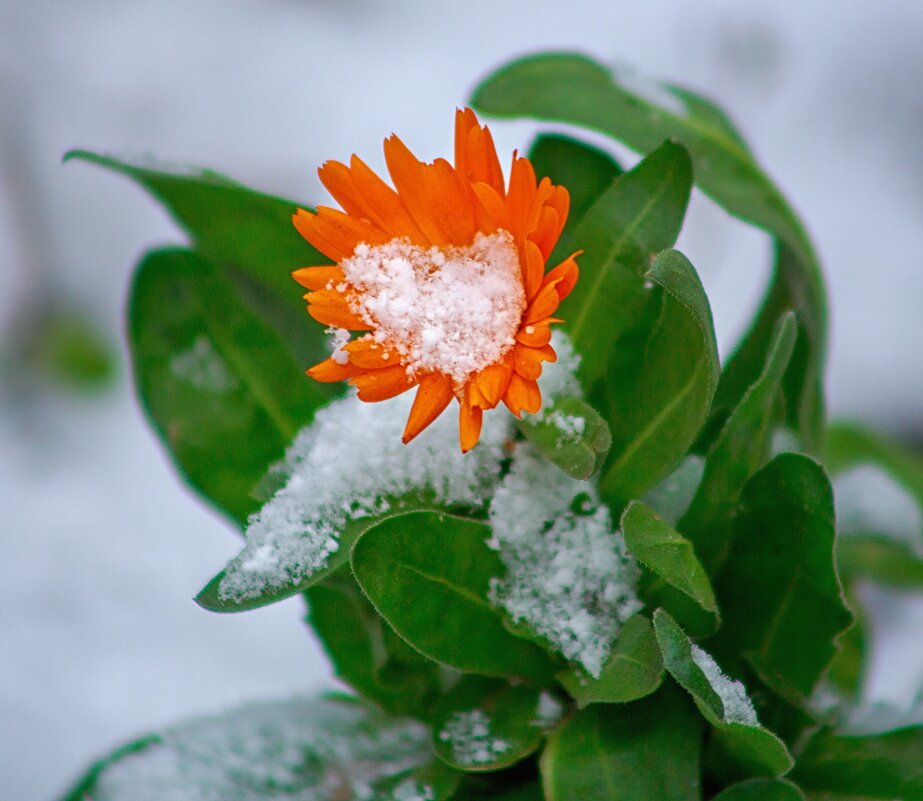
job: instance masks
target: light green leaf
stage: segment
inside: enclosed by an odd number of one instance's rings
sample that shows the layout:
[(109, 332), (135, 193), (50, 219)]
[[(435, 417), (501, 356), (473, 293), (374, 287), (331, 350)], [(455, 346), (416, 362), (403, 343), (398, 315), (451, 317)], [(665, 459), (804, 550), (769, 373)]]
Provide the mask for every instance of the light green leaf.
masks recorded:
[(805, 801), (805, 797), (799, 788), (787, 780), (783, 779), (777, 779), (758, 778), (744, 781), (727, 788), (714, 797), (710, 801)]
[(720, 395), (720, 403), (733, 407), (758, 373), (775, 322), (784, 310), (796, 309), (801, 327), (797, 356), (786, 379), (790, 425), (816, 450), (823, 423), (822, 379), (826, 348), (826, 297), (816, 256), (802, 225), (779, 190), (764, 173), (727, 117), (708, 100), (675, 86), (646, 81), (624, 70), (614, 71), (578, 53), (544, 53), (517, 59), (492, 74), (476, 89), (471, 103), (484, 113), (502, 117), (529, 117), (573, 124), (604, 133), (645, 154), (666, 138), (676, 139), (690, 149), (697, 185), (731, 214), (766, 230), (780, 240), (776, 272), (759, 318), (732, 362), (738, 365), (733, 383), (729, 379)]
[[(546, 730), (557, 723), (565, 708), (549, 694), (522, 684), (512, 685), (508, 681), (468, 675), (441, 699), (436, 709), (433, 724), (434, 742), (437, 756), (453, 768), (469, 772), (482, 772), (499, 770), (510, 766), (536, 751), (544, 738)], [(554, 714), (546, 718), (547, 709), (543, 709), (543, 702)]]
[(241, 303), (231, 284), (222, 279), (211, 263), (184, 249), (150, 251), (141, 261), (134, 278), (129, 305), (129, 337), (136, 387), (147, 415), (187, 482), (210, 502), (241, 524), (259, 505), (251, 494), (255, 486), (329, 395), (329, 389), (307, 379), (277, 335)]
[(677, 464), (696, 438), (707, 416), (718, 378), (718, 357), (709, 305), (695, 270), (685, 257), (677, 251), (663, 251), (656, 257), (647, 275), (651, 288), (641, 324), (631, 331), (631, 342), (621, 341), (614, 346), (610, 364), (611, 385), (608, 390), (608, 420), (613, 438), (610, 460), (601, 483), (601, 492), (614, 512), (620, 512), (628, 501), (641, 495), (666, 476)]
[(722, 762), (732, 764), (723, 768), (724, 777), (779, 776), (790, 770), (794, 762), (783, 742), (771, 732), (759, 725), (756, 714), (743, 686), (724, 675), (711, 657), (692, 643), (682, 630), (664, 610), (660, 609), (654, 613), (654, 627), (667, 671), (692, 697), (702, 714), (715, 729), (710, 747), (720, 750)]
[(558, 674), (557, 678), (582, 709), (591, 703), (622, 703), (637, 700), (653, 693), (661, 684), (664, 670), (661, 654), (649, 620), (641, 615), (635, 615), (623, 624), (612, 652), (598, 678), (594, 678), (575, 666)]
[(519, 429), (541, 452), (545, 457), (571, 476), (581, 480), (590, 478), (604, 461), (611, 443), (611, 434), (605, 420), (587, 402), (573, 396), (558, 399), (535, 415), (528, 415), (518, 422)]
[(714, 575), (726, 558), (732, 535), (732, 520), (744, 485), (748, 479), (769, 457), (773, 427), (782, 379), (795, 343), (796, 325), (793, 314), (787, 313), (780, 320), (761, 375), (748, 390), (725, 424), (706, 458), (703, 477), (688, 509), (676, 526), (693, 544), (699, 558), (710, 575)]
[(751, 478), (744, 490), (733, 548), (715, 587), (725, 620), (717, 637), (725, 651), (743, 653), (763, 681), (785, 698), (797, 703), (808, 697), (834, 655), (836, 637), (851, 625), (852, 617), (844, 603), (834, 561), (833, 501), (830, 484), (822, 467), (806, 455), (781, 453)]
[(594, 704), (578, 712), (552, 735), (540, 761), (546, 801), (651, 801), (656, 798), (674, 801), (699, 801), (701, 794), (700, 760), (701, 738), (698, 716), (674, 686), (665, 686), (653, 696), (625, 705)]
[(502, 613), (487, 600), (491, 581), (505, 572), (497, 554), (485, 545), (491, 529), (485, 523), (433, 512), (414, 512), (391, 517), (366, 531), (352, 548), (352, 569), (360, 585), (379, 612), (404, 639), (427, 657), (461, 670), (487, 675), (515, 675), (541, 682), (548, 680), (554, 671), (554, 662), (539, 646), (513, 635), (504, 626)]
[(695, 555), (691, 543), (679, 534), (650, 508), (639, 501), (633, 501), (622, 515), (621, 528), (629, 549), (633, 556), (665, 581), (682, 592), (694, 601), (705, 611), (717, 616), (718, 608), (708, 577)]

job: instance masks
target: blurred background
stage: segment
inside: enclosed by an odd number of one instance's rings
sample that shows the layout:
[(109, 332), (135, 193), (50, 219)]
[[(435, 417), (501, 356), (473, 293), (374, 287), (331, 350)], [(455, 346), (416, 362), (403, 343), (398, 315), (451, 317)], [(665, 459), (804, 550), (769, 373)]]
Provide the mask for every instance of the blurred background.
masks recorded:
[[(303, 607), (298, 599), (235, 617), (202, 612), (190, 599), (238, 548), (235, 535), (181, 486), (134, 401), (122, 333), (123, 309), (131, 268), (144, 249), (181, 238), (159, 207), (127, 180), (77, 162), (62, 168), (61, 155), (74, 146), (211, 167), (262, 190), (310, 203), (324, 198), (314, 170), (323, 160), (358, 153), (381, 169), (381, 140), (394, 129), (425, 159), (451, 152), (453, 110), (482, 76), (513, 55), (544, 48), (574, 48), (704, 92), (728, 109), (768, 171), (807, 221), (826, 268), (833, 312), (828, 388), (832, 413), (855, 417), (919, 442), (923, 434), (923, 4), (916, 0), (869, 3), (781, 0), (771, 5), (737, 0), (623, 2), (470, 0), (466, 3), (354, 0), (29, 0), (0, 0), (0, 501), (0, 796), (21, 801), (53, 798), (95, 757), (128, 739), (188, 715), (212, 712), (247, 699), (309, 691), (332, 683), (326, 661), (302, 624)], [(698, 197), (680, 244), (698, 267), (712, 301), (722, 352), (728, 354), (767, 281), (767, 241)], [(923, 606), (879, 593), (874, 631), (883, 648), (872, 674), (869, 699), (907, 700), (923, 682), (923, 637), (896, 653), (896, 637), (923, 628)], [(501, 154), (526, 146), (536, 126), (504, 123), (493, 128)]]

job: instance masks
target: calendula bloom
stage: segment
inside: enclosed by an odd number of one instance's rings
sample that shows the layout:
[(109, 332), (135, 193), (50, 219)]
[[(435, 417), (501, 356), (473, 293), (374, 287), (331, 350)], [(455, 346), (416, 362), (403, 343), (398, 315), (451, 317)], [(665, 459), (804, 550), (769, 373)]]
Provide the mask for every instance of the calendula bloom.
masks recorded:
[[(544, 362), (557, 360), (550, 342), (555, 310), (577, 281), (576, 253), (546, 274), (546, 262), (567, 221), (569, 193), (546, 178), (538, 183), (531, 162), (514, 154), (507, 187), (490, 133), (469, 108), (456, 113), (454, 168), (445, 158), (430, 164), (419, 162), (395, 134), (384, 141), (384, 152), (394, 190), (354, 154), (349, 165), (329, 160), (319, 170), (320, 179), (344, 210), (320, 207), (314, 212), (299, 209), (292, 219), (300, 234), (336, 264), (301, 268), (292, 275), (306, 289), (309, 315), (334, 331), (334, 355), (308, 370), (308, 375), (322, 382), (346, 380), (357, 387), (361, 401), (382, 401), (418, 386), (402, 441), (409, 442), (443, 412), (454, 397), (460, 402), (460, 447), (466, 452), (478, 442), (483, 412), (503, 402), (515, 416), (539, 411), (542, 397), (537, 383)], [(351, 341), (350, 332), (363, 332)]]

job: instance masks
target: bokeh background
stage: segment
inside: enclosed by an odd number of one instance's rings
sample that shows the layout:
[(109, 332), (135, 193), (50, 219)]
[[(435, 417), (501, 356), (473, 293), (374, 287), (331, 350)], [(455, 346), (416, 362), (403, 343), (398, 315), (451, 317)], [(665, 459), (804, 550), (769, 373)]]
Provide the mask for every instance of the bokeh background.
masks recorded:
[[(299, 599), (239, 616), (216, 616), (196, 608), (190, 599), (238, 548), (234, 534), (181, 486), (134, 401), (121, 328), (130, 269), (145, 248), (180, 238), (165, 213), (128, 181), (84, 164), (61, 165), (61, 154), (75, 146), (213, 167), (255, 187), (309, 203), (324, 198), (314, 170), (324, 160), (359, 153), (382, 168), (381, 140), (394, 129), (426, 159), (450, 152), (452, 113), (481, 76), (513, 55), (544, 48), (575, 48), (702, 91), (726, 106), (765, 166), (804, 216), (827, 269), (833, 313), (828, 388), (831, 409), (920, 442), (923, 424), (923, 4), (916, 0), (863, 3), (838, 0), (589, 2), (472, 0), (466, 3), (363, 0), (0, 0), (0, 510), (0, 797), (25, 801), (53, 798), (95, 757), (123, 741), (185, 716), (216, 711), (238, 702), (318, 689), (333, 682), (324, 657), (303, 626)], [(679, 245), (692, 257), (711, 296), (722, 352), (728, 353), (768, 278), (768, 243), (699, 197)], [(923, 607), (893, 593), (873, 597), (878, 657), (867, 699), (908, 699), (923, 683)], [(501, 152), (525, 147), (536, 126), (510, 122), (494, 128)]]

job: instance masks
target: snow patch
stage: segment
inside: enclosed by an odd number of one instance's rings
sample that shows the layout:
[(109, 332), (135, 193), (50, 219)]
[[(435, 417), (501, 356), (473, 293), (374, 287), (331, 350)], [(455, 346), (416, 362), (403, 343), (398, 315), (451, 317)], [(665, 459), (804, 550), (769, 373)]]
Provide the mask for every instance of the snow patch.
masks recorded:
[(189, 348), (177, 354), (170, 360), (169, 369), (174, 376), (185, 381), (198, 389), (222, 394), (233, 390), (239, 386), (239, 381), (230, 371), (225, 360), (215, 349), (211, 341), (205, 335), (199, 335)]
[(740, 681), (734, 680), (725, 675), (712, 657), (697, 645), (691, 644), (692, 659), (704, 674), (714, 692), (718, 695), (722, 703), (724, 720), (729, 723), (738, 723), (751, 726), (759, 725), (755, 710), (747, 694), (744, 686)]
[(491, 720), (480, 708), (467, 711), (454, 713), (437, 735), (441, 741), (449, 743), (452, 750), (452, 758), (460, 765), (473, 766), (491, 763), (511, 749), (511, 745), (501, 738), (491, 736)]

